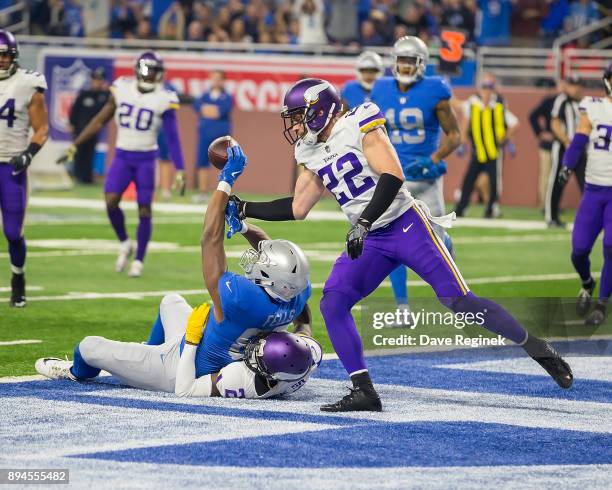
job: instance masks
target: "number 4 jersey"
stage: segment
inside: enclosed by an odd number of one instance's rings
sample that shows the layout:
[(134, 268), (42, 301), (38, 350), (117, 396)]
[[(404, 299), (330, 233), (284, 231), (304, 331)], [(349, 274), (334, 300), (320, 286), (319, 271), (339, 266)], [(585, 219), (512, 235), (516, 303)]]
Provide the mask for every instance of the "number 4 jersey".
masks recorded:
[[(295, 147), (295, 158), (298, 164), (303, 164), (306, 168), (319, 176), (326, 187), (335, 197), (350, 222), (354, 225), (372, 198), (379, 177), (370, 166), (364, 154), (362, 144), (364, 136), (370, 131), (379, 128), (384, 128), (385, 119), (377, 105), (373, 103), (365, 103), (342, 115), (336, 122), (327, 141), (309, 145), (300, 140)], [(372, 229), (379, 228), (395, 220), (411, 207), (413, 200), (408, 190), (403, 186), (392, 203), (382, 216), (373, 224)]]
[(612, 101), (608, 98), (586, 97), (580, 102), (579, 109), (582, 114), (586, 114), (591, 124), (592, 128), (588, 149), (588, 156), (585, 179), (587, 183), (602, 186), (612, 186)]
[(116, 148), (131, 151), (150, 151), (158, 149), (157, 139), (162, 123), (162, 115), (168, 110), (174, 110), (180, 108), (177, 93), (166, 88), (159, 83), (153, 91), (143, 93), (138, 90), (136, 79), (120, 77), (112, 84), (111, 91), (116, 102), (115, 120), (117, 127), (117, 137)]
[(39, 73), (19, 68), (13, 75), (0, 81), (0, 160), (5, 162), (24, 151), (28, 145), (29, 137), (30, 120), (28, 110), (33, 95), (37, 92), (44, 92), (47, 88), (45, 77)]

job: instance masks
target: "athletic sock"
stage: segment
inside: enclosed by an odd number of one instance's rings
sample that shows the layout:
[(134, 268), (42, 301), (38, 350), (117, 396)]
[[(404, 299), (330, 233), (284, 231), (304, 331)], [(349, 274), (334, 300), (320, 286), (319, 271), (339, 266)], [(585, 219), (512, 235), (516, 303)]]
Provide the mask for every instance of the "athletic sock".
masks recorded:
[(128, 238), (127, 232), (125, 226), (125, 219), (123, 211), (117, 207), (117, 208), (107, 209), (107, 215), (119, 241), (122, 242), (126, 241)]
[(135, 259), (142, 262), (145, 256), (147, 247), (152, 233), (152, 225), (150, 216), (141, 216), (139, 219), (139, 223), (137, 231), (137, 251)]

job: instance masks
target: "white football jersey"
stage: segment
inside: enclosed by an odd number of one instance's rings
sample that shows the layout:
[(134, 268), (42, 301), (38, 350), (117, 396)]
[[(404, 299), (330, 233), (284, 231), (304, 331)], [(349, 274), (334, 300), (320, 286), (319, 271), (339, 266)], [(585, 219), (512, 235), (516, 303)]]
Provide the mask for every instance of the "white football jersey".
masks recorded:
[(591, 184), (603, 186), (612, 186), (612, 102), (609, 97), (602, 98), (592, 97), (585, 97), (581, 102), (579, 108), (580, 112), (587, 115), (592, 126), (588, 148), (588, 157), (585, 178), (586, 182)]
[(28, 147), (29, 138), (30, 120), (28, 110), (29, 105), (34, 94), (38, 91), (44, 92), (47, 88), (47, 84), (44, 75), (34, 71), (18, 68), (14, 74), (6, 79), (0, 80), (0, 161), (6, 161), (24, 151)]
[(162, 123), (162, 116), (168, 109), (179, 109), (179, 101), (176, 92), (169, 90), (159, 83), (153, 91), (144, 93), (137, 89), (137, 80), (125, 77), (120, 77), (112, 84), (111, 89), (116, 104), (115, 119), (117, 127), (117, 136), (116, 147), (123, 150), (134, 151), (149, 151), (158, 149), (157, 139)]
[(306, 382), (312, 373), (317, 369), (321, 362), (322, 358), (322, 349), (319, 343), (315, 340), (309, 337), (302, 337), (309, 345), (311, 349), (313, 358), (313, 363), (310, 370), (305, 377), (297, 381), (291, 382), (279, 381), (271, 387), (266, 383), (265, 386), (260, 386), (259, 394), (256, 385), (256, 375), (243, 361), (231, 363), (220, 370), (216, 385), (222, 397), (233, 398), (267, 398), (290, 394), (300, 389)]
[[(371, 102), (367, 102), (346, 113), (337, 120), (327, 141), (308, 146), (302, 139), (295, 145), (295, 159), (298, 164), (303, 164), (306, 168), (319, 176), (326, 187), (334, 195), (351, 224), (355, 224), (373, 196), (379, 177), (371, 168), (364, 156), (362, 142), (365, 134), (374, 129), (385, 125), (385, 119), (377, 105)], [(381, 227), (395, 220), (413, 205), (413, 199), (404, 184), (386, 212), (371, 226), (373, 230)]]

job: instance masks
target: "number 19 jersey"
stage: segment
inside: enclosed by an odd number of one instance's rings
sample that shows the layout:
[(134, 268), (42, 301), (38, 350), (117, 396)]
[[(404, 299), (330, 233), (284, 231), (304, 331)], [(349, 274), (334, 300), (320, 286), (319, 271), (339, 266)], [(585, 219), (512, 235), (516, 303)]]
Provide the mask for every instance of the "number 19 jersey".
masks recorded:
[(37, 91), (44, 92), (47, 88), (45, 77), (37, 72), (18, 68), (16, 72), (8, 78), (0, 80), (0, 162), (5, 162), (24, 151), (28, 145), (30, 122), (28, 108), (33, 96)]
[(159, 149), (157, 139), (162, 123), (162, 115), (168, 110), (175, 110), (179, 108), (179, 101), (176, 92), (167, 88), (162, 84), (158, 84), (154, 90), (144, 93), (138, 90), (137, 80), (125, 77), (120, 77), (112, 83), (111, 90), (116, 103), (115, 120), (117, 127), (117, 138), (116, 147), (121, 150), (145, 152)]
[[(309, 145), (300, 140), (295, 147), (295, 159), (298, 164), (303, 164), (306, 168), (319, 176), (326, 187), (335, 197), (351, 224), (355, 224), (365, 208), (372, 199), (379, 175), (372, 170), (364, 154), (362, 142), (365, 135), (370, 131), (385, 125), (385, 119), (377, 105), (373, 103), (364, 103), (346, 113), (337, 120), (327, 141)], [(404, 184), (386, 212), (372, 225), (372, 230), (385, 226), (399, 217), (412, 206), (413, 199)]]

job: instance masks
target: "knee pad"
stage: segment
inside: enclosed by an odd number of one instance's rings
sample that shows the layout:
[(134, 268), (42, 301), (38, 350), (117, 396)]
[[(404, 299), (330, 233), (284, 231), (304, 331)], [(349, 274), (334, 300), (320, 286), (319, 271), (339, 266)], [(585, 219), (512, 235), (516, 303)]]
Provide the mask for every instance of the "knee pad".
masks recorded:
[(160, 309), (165, 308), (171, 305), (179, 303), (183, 303), (186, 301), (185, 300), (180, 294), (176, 293), (171, 293), (166, 295), (162, 298), (162, 299), (160, 303)]
[(138, 205), (138, 211), (139, 217), (151, 217), (152, 215), (152, 210), (150, 205)]

